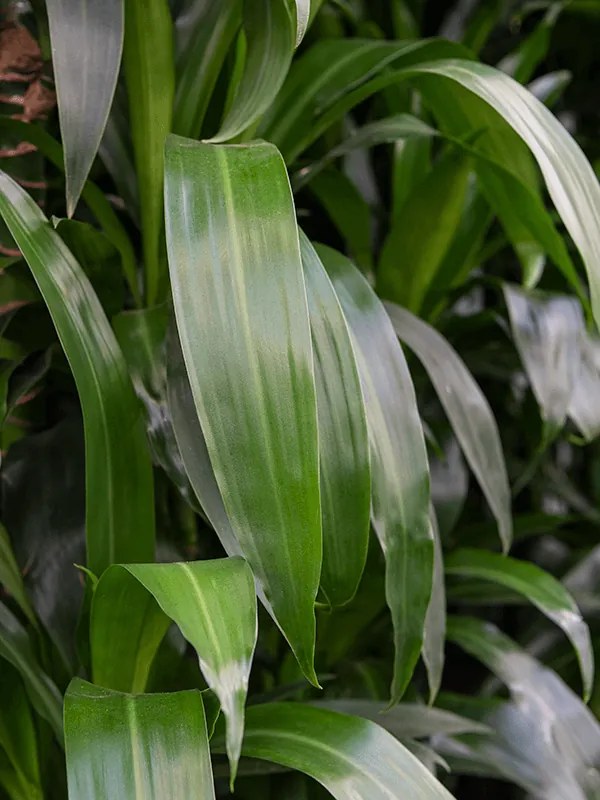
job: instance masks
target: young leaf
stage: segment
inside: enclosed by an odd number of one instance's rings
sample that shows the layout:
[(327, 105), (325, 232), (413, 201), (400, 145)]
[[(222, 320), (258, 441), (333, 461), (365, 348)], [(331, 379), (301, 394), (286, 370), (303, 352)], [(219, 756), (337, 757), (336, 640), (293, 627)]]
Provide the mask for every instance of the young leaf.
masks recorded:
[(283, 162), (273, 145), (223, 146), (170, 137), (166, 153), (166, 201), (167, 240), (175, 314), (194, 401), (226, 512), (242, 551), (253, 569), (306, 676), (316, 683), (313, 664), (315, 632), (314, 604), (321, 568), (321, 513), (319, 485), (317, 419), (309, 320), (293, 203)]
[(0, 212), (27, 261), (50, 312), (76, 381), (83, 411), (86, 442), (86, 526), (88, 567), (97, 574), (114, 561), (144, 561), (152, 559), (154, 543), (154, 518), (152, 473), (140, 411), (123, 358), (100, 304), (80, 266), (29, 195), (7, 176), (0, 172)]
[(362, 392), (348, 328), (333, 287), (315, 250), (305, 235), (301, 233), (300, 243), (312, 336), (319, 429), (320, 474), (323, 535), (323, 561), (321, 575), (321, 587), (328, 602), (334, 605), (342, 605), (353, 598), (366, 562), (369, 531), (370, 505), (370, 473), (368, 436)]
[(201, 693), (195, 690), (152, 695), (130, 695), (107, 691), (75, 677), (68, 688), (65, 701), (65, 733), (69, 798), (73, 800), (103, 800), (110, 797), (126, 797), (132, 800), (188, 800), (193, 797), (215, 800), (206, 722)]
[(146, 284), (145, 288), (147, 305), (152, 305), (163, 298), (167, 283), (166, 265), (161, 247), (163, 228), (163, 181), (165, 140), (170, 131), (175, 87), (175, 70), (173, 52), (173, 27), (167, 0), (127, 0), (125, 7), (125, 35), (123, 56), (124, 72), (129, 98), (130, 124), (138, 183), (140, 203), (140, 216)]
[(496, 422), (485, 397), (461, 359), (444, 337), (426, 323), (399, 306), (388, 303), (386, 308), (398, 337), (413, 350), (425, 368), (434, 386), (467, 460), (480, 484), (498, 523), (500, 536), (505, 552), (510, 548), (512, 536), (511, 499), (504, 458)]
[(46, 5), (51, 38), (53, 67), (57, 96), (61, 135), (64, 148), (68, 217), (73, 214), (101, 141), (112, 102), (119, 72), (123, 42), (123, 0), (48, 0)]
[(223, 121), (219, 131), (212, 141), (217, 142), (225, 142), (236, 137), (258, 120), (276, 96), (285, 78), (292, 58), (296, 36), (295, 24), (290, 5), (286, 0), (254, 0), (244, 3), (244, 27), (247, 43), (246, 62), (244, 72), (232, 105)]
[(177, 624), (185, 638), (194, 646), (199, 658), (201, 670), (208, 684), (218, 697), (227, 722), (227, 750), (231, 766), (232, 783), (235, 777), (244, 729), (244, 710), (250, 670), (257, 634), (256, 602), (251, 571), (243, 560), (238, 558), (186, 563), (113, 566), (101, 577), (94, 594), (91, 621), (92, 664), (95, 684), (135, 692), (143, 691), (153, 658), (171, 619)]
[(348, 259), (330, 248), (318, 246), (317, 251), (332, 281), (351, 332), (365, 399), (371, 456), (372, 486), (372, 521), (384, 553), (386, 564), (386, 597), (394, 625), (395, 659), (391, 696), (394, 703), (400, 699), (409, 681), (422, 646), (424, 624), (431, 592), (433, 568), (433, 545), (428, 517), (429, 497), (429, 475), (424, 439), (413, 386), (403, 353), (385, 310), (366, 280)]
[(57, 739), (62, 743), (62, 698), (56, 686), (41, 668), (35, 655), (26, 630), (8, 608), (0, 603), (0, 658), (5, 659), (14, 666), (21, 676), (31, 703), (38, 713), (42, 717), (49, 723)]
[(562, 428), (566, 418), (572, 394), (578, 379), (580, 359), (580, 339), (585, 326), (580, 305), (576, 299), (569, 296), (532, 292), (506, 284), (504, 288), (504, 295), (508, 309), (513, 336), (547, 429), (547, 440)]
[[(242, 751), (244, 756), (266, 760), (307, 774), (319, 782), (338, 800), (354, 800), (359, 797), (374, 800), (390, 800), (403, 796), (423, 800), (451, 800), (452, 796), (408, 750), (381, 727), (368, 720), (298, 703), (272, 703), (248, 707), (247, 726)], [(214, 743), (215, 749), (219, 748), (218, 738)]]
[(570, 640), (576, 652), (581, 670), (585, 699), (589, 698), (593, 683), (594, 669), (594, 660), (589, 631), (574, 600), (560, 582), (537, 565), (486, 551), (467, 548), (453, 551), (446, 560), (446, 573), (451, 574), (488, 580), (499, 584), (523, 595), (544, 614), (562, 629)]

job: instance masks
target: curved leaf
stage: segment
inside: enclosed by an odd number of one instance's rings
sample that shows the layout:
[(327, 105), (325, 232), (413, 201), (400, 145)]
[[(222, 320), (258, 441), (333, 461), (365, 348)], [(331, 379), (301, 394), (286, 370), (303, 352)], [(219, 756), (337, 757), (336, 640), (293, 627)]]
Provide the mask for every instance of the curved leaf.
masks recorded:
[[(18, 790), (11, 791), (5, 782), (5, 787), (11, 800), (44, 800), (40, 780), (39, 757), (32, 711), (21, 678), (13, 666), (0, 658), (0, 682), (2, 686), (2, 696), (0, 700), (0, 752), (6, 755), (14, 770)], [(4, 783), (5, 771), (0, 768), (0, 785)]]
[(37, 625), (36, 617), (24, 587), (23, 583), (23, 579), (15, 559), (8, 533), (4, 527), (0, 522), (0, 583), (8, 594), (18, 605), (31, 623), (35, 626)]
[(386, 307), (396, 333), (414, 352), (426, 369), (452, 425), (456, 437), (482, 489), (498, 523), (500, 536), (505, 552), (510, 548), (512, 536), (511, 500), (507, 474), (497, 424), (485, 397), (460, 357), (443, 336), (425, 322), (399, 306), (388, 303)]
[(14, 666), (21, 676), (31, 703), (36, 710), (50, 725), (57, 739), (62, 743), (62, 698), (56, 686), (41, 668), (34, 653), (26, 630), (6, 606), (0, 603), (0, 658), (4, 658)]
[(166, 265), (161, 245), (163, 232), (163, 184), (165, 140), (171, 129), (175, 83), (175, 70), (173, 52), (173, 25), (167, 0), (127, 0), (125, 4), (125, 33), (123, 57), (124, 73), (129, 99), (129, 118), (137, 176), (144, 264), (146, 282), (145, 287), (147, 305), (152, 305), (163, 298), (167, 287)]
[(193, 690), (166, 694), (130, 695), (107, 691), (76, 678), (69, 685), (65, 700), (65, 731), (69, 800), (103, 800), (110, 797), (126, 797), (131, 800), (189, 800), (193, 797), (215, 800), (205, 715), (200, 692)]
[(305, 235), (301, 232), (300, 243), (312, 336), (319, 430), (320, 476), (323, 536), (323, 559), (320, 584), (328, 602), (334, 605), (342, 605), (353, 598), (366, 562), (370, 520), (370, 473), (368, 435), (360, 381), (348, 329), (333, 287), (315, 250)]
[[(404, 796), (416, 800), (450, 800), (452, 796), (407, 749), (382, 728), (370, 721), (299, 703), (273, 703), (249, 707), (247, 714), (247, 724), (243, 747), (243, 755), (273, 762), (305, 773), (319, 782), (338, 800), (354, 800), (359, 797), (374, 800), (395, 800)], [(213, 746), (219, 748), (218, 739)]]
[(444, 559), (439, 531), (434, 509), (430, 508), (430, 522), (434, 546), (434, 559), (432, 585), (432, 590), (424, 625), (422, 657), (426, 668), (429, 687), (429, 699), (430, 705), (434, 702), (441, 685), (445, 656), (446, 597), (444, 575)]
[(585, 699), (589, 699), (594, 677), (594, 659), (588, 626), (584, 621), (575, 602), (569, 593), (558, 580), (535, 564), (476, 549), (465, 548), (454, 551), (446, 558), (446, 573), (483, 579), (497, 583), (521, 594), (564, 631), (575, 649), (581, 669)]
[(590, 335), (582, 330), (580, 342), (581, 352), (580, 368), (578, 378), (575, 382), (569, 403), (568, 414), (588, 442), (596, 438), (600, 432), (600, 341), (596, 335)]
[(296, 12), (296, 48), (301, 43), (309, 23), (311, 15), (311, 0), (295, 0)]
[(61, 135), (64, 147), (65, 168), (67, 192), (67, 215), (72, 216), (102, 139), (111, 106), (119, 72), (123, 44), (124, 18), (123, 0), (48, 0), (46, 4), (51, 39), (53, 67), (57, 96)]
[(80, 266), (29, 195), (7, 176), (0, 172), (0, 212), (27, 261), (50, 312), (76, 381), (83, 412), (86, 443), (86, 513), (87, 565), (94, 573), (100, 574), (106, 566), (117, 561), (144, 561), (152, 559), (154, 543), (154, 517), (152, 472), (139, 405), (134, 393), (124, 360), (98, 299)]
[(321, 512), (319, 488), (317, 414), (308, 313), (296, 225), (290, 189), (283, 162), (274, 147), (261, 142), (245, 146), (219, 146), (170, 137), (166, 154), (166, 198), (167, 238), (175, 314), (192, 393), (219, 489), (235, 536), (307, 677), (316, 683), (313, 664), (315, 632), (314, 604), (321, 567)]
[(429, 523), (429, 474), (424, 439), (413, 386), (403, 353), (384, 308), (366, 280), (348, 259), (327, 247), (317, 245), (317, 251), (332, 281), (351, 332), (365, 399), (371, 454), (372, 488), (372, 521), (386, 559), (386, 599), (392, 614), (396, 654), (391, 694), (393, 702), (399, 700), (409, 681), (422, 646), (424, 623), (431, 593), (433, 569), (433, 545)]
[(285, 0), (253, 0), (244, 4), (244, 27), (247, 43), (246, 61), (245, 68), (232, 105), (223, 121), (220, 129), (212, 141), (217, 142), (225, 142), (238, 136), (258, 119), (271, 104), (278, 92), (285, 78), (292, 58), (296, 36), (296, 26), (289, 3)]
[(235, 777), (244, 729), (244, 710), (250, 670), (257, 634), (256, 602), (251, 571), (242, 559), (222, 559), (202, 562), (142, 565), (116, 565), (107, 570), (98, 582), (92, 603), (91, 630), (92, 661), (94, 680), (99, 685), (136, 692), (144, 690), (150, 666), (171, 618), (197, 652), (201, 670), (208, 684), (218, 697), (227, 722), (227, 750), (231, 765), (232, 782)]

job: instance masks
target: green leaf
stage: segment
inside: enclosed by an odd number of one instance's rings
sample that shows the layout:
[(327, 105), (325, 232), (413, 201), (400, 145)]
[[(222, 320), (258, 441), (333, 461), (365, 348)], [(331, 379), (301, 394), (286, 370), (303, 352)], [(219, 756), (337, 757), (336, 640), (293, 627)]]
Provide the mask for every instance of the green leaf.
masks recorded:
[(93, 598), (91, 622), (92, 659), (94, 682), (103, 686), (135, 692), (143, 691), (153, 658), (171, 619), (177, 624), (186, 640), (192, 644), (198, 654), (201, 670), (209, 686), (218, 697), (227, 722), (227, 749), (234, 782), (244, 729), (244, 709), (251, 665), (257, 634), (256, 603), (253, 578), (249, 567), (241, 558), (185, 563), (112, 566), (100, 579)]
[(434, 548), (434, 560), (432, 586), (432, 590), (424, 626), (422, 657), (426, 668), (429, 686), (429, 703), (433, 704), (441, 686), (445, 655), (446, 599), (444, 576), (444, 560), (441, 541), (435, 513), (432, 507), (430, 511), (430, 518)]
[(451, 79), (479, 97), (495, 109), (527, 144), (541, 169), (548, 191), (567, 229), (580, 253), (587, 271), (596, 323), (600, 323), (600, 194), (600, 187), (593, 170), (579, 146), (548, 109), (524, 88), (507, 76), (486, 65), (456, 59), (423, 65), (418, 68), (419, 72), (433, 74)]
[(123, 0), (105, 0), (99, 3), (94, 0), (50, 0), (46, 3), (52, 48), (53, 73), (56, 87), (61, 135), (64, 147), (65, 168), (67, 191), (67, 215), (72, 216), (100, 144), (112, 102), (119, 72), (123, 42)]
[(582, 330), (580, 341), (580, 355), (581, 359), (579, 373), (574, 385), (569, 403), (568, 414), (588, 442), (596, 438), (600, 431), (600, 341), (596, 335), (590, 335)]
[(431, 592), (433, 569), (433, 545), (428, 517), (429, 497), (429, 475), (424, 439), (413, 386), (403, 353), (384, 308), (363, 276), (345, 257), (330, 248), (318, 246), (317, 251), (332, 281), (351, 332), (365, 399), (370, 444), (372, 481), (372, 521), (386, 559), (386, 597), (394, 625), (395, 660), (391, 696), (393, 701), (399, 700), (409, 681), (421, 650), (424, 624)]
[(173, 27), (167, 0), (126, 0), (125, 33), (123, 57), (124, 72), (129, 98), (129, 118), (138, 183), (145, 278), (146, 303), (151, 306), (164, 297), (167, 284), (166, 265), (162, 249), (163, 219), (163, 181), (165, 140), (171, 129), (171, 125), (175, 87), (175, 70), (173, 54)]
[(208, 105), (220, 71), (232, 42), (241, 22), (241, 0), (228, 0), (227, 2), (207, 3), (203, 13), (196, 16), (188, 32), (185, 46), (177, 56), (176, 66), (177, 77), (173, 116), (173, 132), (183, 136), (199, 138)]
[(435, 283), (435, 276), (449, 247), (462, 214), (471, 164), (470, 160), (461, 153), (451, 152), (442, 158), (408, 196), (393, 225), (383, 247), (377, 273), (377, 287), (379, 292), (389, 299), (399, 302), (415, 312), (419, 311), (429, 288)]
[(153, 559), (154, 517), (152, 473), (139, 405), (133, 391), (124, 360), (100, 304), (80, 266), (29, 195), (7, 176), (0, 173), (0, 211), (28, 264), (49, 309), (75, 378), (83, 411), (86, 442), (86, 526), (88, 567), (98, 575), (106, 566), (117, 561), (144, 561)]
[[(19, 794), (9, 794), (12, 800), (42, 800), (43, 796), (41, 787), (36, 736), (32, 713), (22, 680), (14, 667), (4, 660), (0, 658), (0, 676), (2, 688), (2, 697), (0, 701), (0, 748), (7, 756), (16, 774)], [(0, 785), (2, 782), (2, 774), (0, 770)]]
[(217, 142), (224, 142), (235, 138), (260, 118), (273, 101), (285, 79), (293, 54), (296, 36), (296, 22), (293, 17), (290, 5), (286, 0), (254, 0), (244, 3), (244, 28), (247, 44), (245, 69), (232, 105), (225, 117), (220, 129), (212, 141)]
[(311, 0), (295, 0), (296, 12), (296, 48), (301, 42), (307, 29), (311, 15)]
[(62, 698), (56, 686), (41, 668), (33, 650), (27, 631), (7, 607), (0, 603), (0, 657), (5, 659), (14, 666), (21, 676), (31, 703), (41, 717), (48, 721), (57, 739), (62, 743)]
[(566, 418), (573, 391), (578, 379), (580, 356), (580, 338), (585, 327), (580, 305), (576, 299), (569, 296), (527, 291), (519, 287), (506, 284), (503, 288), (509, 315), (513, 337), (547, 428), (546, 436), (550, 438), (562, 428)]
[[(307, 774), (319, 782), (338, 800), (354, 800), (359, 797), (374, 800), (390, 800), (401, 797), (420, 798), (424, 800), (451, 799), (451, 795), (410, 752), (387, 732), (371, 721), (297, 703), (274, 703), (249, 707), (243, 749), (244, 756), (266, 760)], [(215, 750), (220, 742), (214, 741)]]
[(110, 797), (121, 797), (133, 800), (188, 800), (193, 797), (215, 799), (205, 716), (200, 692), (193, 690), (166, 694), (130, 695), (107, 691), (76, 678), (70, 684), (65, 701), (65, 730), (69, 800), (103, 800)]
[(487, 400), (460, 357), (443, 336), (422, 320), (396, 305), (388, 303), (386, 307), (397, 335), (412, 349), (424, 366), (433, 384), (463, 452), (481, 487), (498, 523), (500, 537), (505, 551), (509, 549), (512, 537), (511, 498), (504, 458), (497, 425)]
[(234, 534), (306, 676), (316, 683), (313, 664), (315, 632), (314, 603), (320, 575), (322, 549), (316, 401), (308, 313), (293, 203), (283, 162), (273, 145), (219, 146), (170, 137), (166, 153), (166, 199), (167, 241), (175, 312), (183, 354), (198, 415), (217, 482)]
[(453, 551), (446, 559), (446, 570), (448, 574), (485, 579), (501, 585), (521, 594), (564, 631), (575, 649), (581, 669), (585, 699), (589, 699), (593, 684), (594, 670), (594, 660), (589, 631), (574, 600), (561, 583), (544, 570), (534, 564), (480, 550), (466, 548)]
[(23, 584), (23, 579), (15, 559), (9, 537), (3, 525), (0, 522), (0, 582), (9, 596), (11, 596), (32, 624), (32, 625), (37, 626), (36, 618)]
[(323, 560), (321, 574), (321, 587), (330, 605), (342, 605), (351, 600), (355, 593), (366, 562), (370, 520), (370, 472), (368, 435), (361, 387), (349, 331), (333, 287), (315, 250), (305, 235), (301, 233), (300, 242), (312, 336), (319, 430), (320, 475), (323, 537)]

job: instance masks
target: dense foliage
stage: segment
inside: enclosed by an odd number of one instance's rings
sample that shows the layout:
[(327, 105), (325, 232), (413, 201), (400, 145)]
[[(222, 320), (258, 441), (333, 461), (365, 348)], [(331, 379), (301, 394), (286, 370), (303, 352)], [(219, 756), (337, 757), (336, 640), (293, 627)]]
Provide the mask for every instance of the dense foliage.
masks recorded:
[(0, 797), (12, 800), (123, 798), (363, 798), (521, 798), (589, 800), (600, 796), (600, 685), (594, 675), (594, 653), (600, 650), (599, 527), (600, 340), (600, 205), (597, 88), (593, 80), (600, 16), (597, 0), (552, 1), (312, 0), (13, 0), (0, 6)]

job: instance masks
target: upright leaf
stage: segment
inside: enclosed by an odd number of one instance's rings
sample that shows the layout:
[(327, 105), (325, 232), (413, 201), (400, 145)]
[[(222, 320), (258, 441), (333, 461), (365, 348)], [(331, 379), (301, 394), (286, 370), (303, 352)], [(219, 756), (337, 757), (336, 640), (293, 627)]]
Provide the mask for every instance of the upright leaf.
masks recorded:
[(311, 0), (295, 0), (296, 10), (296, 47), (299, 45), (303, 38), (309, 23), (311, 12)]
[(119, 73), (123, 43), (123, 0), (50, 0), (46, 3), (52, 48), (52, 56), (61, 132), (64, 149), (68, 217), (72, 216), (100, 144), (107, 121)]
[(434, 702), (441, 685), (445, 656), (446, 600), (444, 573), (444, 559), (440, 535), (434, 509), (430, 509), (430, 518), (434, 547), (434, 563), (431, 595), (425, 620), (422, 656), (426, 668), (429, 687), (429, 697), (430, 705)]
[(364, 394), (371, 453), (372, 485), (372, 522), (382, 547), (386, 562), (386, 598), (392, 615), (396, 653), (391, 691), (392, 701), (397, 701), (405, 690), (421, 650), (424, 624), (432, 587), (433, 563), (433, 545), (428, 517), (429, 495), (428, 465), (422, 428), (412, 383), (403, 353), (384, 308), (363, 276), (343, 255), (320, 245), (317, 250), (331, 278), (351, 332)]
[(166, 265), (161, 245), (163, 232), (163, 181), (165, 140), (170, 131), (175, 87), (175, 70), (173, 52), (173, 27), (167, 0), (127, 0), (125, 7), (124, 73), (129, 97), (130, 126), (137, 174), (144, 265), (146, 282), (145, 288), (147, 304), (152, 305), (164, 297), (167, 280)]
[(27, 261), (50, 312), (76, 381), (83, 412), (86, 443), (86, 527), (88, 567), (97, 574), (114, 561), (144, 561), (153, 559), (154, 518), (152, 473), (140, 411), (123, 358), (100, 304), (80, 266), (29, 195), (7, 176), (0, 172), (0, 212)]
[(440, 401), (450, 420), (455, 434), (497, 520), (503, 548), (508, 551), (512, 537), (512, 526), (510, 492), (504, 458), (497, 425), (488, 402), (463, 362), (444, 337), (433, 328), (407, 310), (388, 302), (386, 307), (397, 335), (412, 349), (424, 366), (436, 390)]
[(244, 28), (247, 44), (245, 69), (232, 105), (213, 141), (224, 142), (235, 138), (260, 118), (276, 96), (286, 76), (293, 54), (296, 37), (296, 27), (290, 4), (285, 0), (254, 0), (244, 3)]
[(580, 344), (584, 323), (580, 305), (574, 297), (527, 291), (507, 284), (504, 288), (504, 295), (508, 309), (513, 336), (546, 426), (546, 437), (550, 438), (561, 429), (565, 421), (573, 391), (578, 379), (580, 359)]
[(62, 742), (62, 698), (56, 686), (41, 668), (34, 652), (27, 632), (6, 606), (0, 603), (0, 657), (6, 660), (16, 668), (22, 679), (31, 703), (40, 716), (47, 720), (58, 740)]
[(257, 143), (246, 146), (218, 146), (171, 137), (166, 152), (166, 200), (167, 240), (175, 312), (184, 358), (197, 411), (216, 478), (233, 531), (307, 677), (316, 683), (313, 665), (315, 630), (314, 606), (321, 566), (321, 513), (319, 487), (317, 420), (309, 321), (293, 203), (283, 162), (273, 145)]
[(495, 582), (523, 595), (543, 613), (563, 630), (572, 643), (578, 658), (582, 675), (585, 699), (589, 698), (593, 683), (594, 661), (589, 629), (572, 597), (559, 581), (535, 564), (480, 550), (470, 549), (459, 549), (450, 554), (446, 562), (446, 570), (448, 574), (479, 578)]
[(130, 695), (107, 691), (76, 678), (70, 684), (65, 701), (65, 731), (69, 800), (103, 800), (110, 797), (126, 797), (132, 800), (188, 800), (193, 797), (215, 800), (205, 715), (200, 692), (194, 690), (166, 694)]
[(244, 727), (244, 711), (250, 670), (257, 634), (256, 602), (251, 571), (241, 558), (185, 563), (113, 566), (101, 577), (94, 594), (91, 623), (92, 664), (95, 682), (103, 686), (135, 692), (143, 691), (153, 658), (171, 619), (177, 624), (185, 638), (193, 645), (198, 655), (201, 670), (208, 684), (218, 697), (227, 722), (227, 750), (231, 765), (232, 783), (236, 773)]
[(13, 553), (11, 543), (6, 530), (0, 522), (0, 583), (4, 588), (8, 595), (12, 597), (33, 625), (37, 624), (34, 612), (24, 587), (22, 576), (20, 572)]
[[(0, 676), (2, 688), (2, 697), (0, 701), (0, 748), (7, 756), (16, 774), (19, 794), (8, 792), (12, 800), (42, 800), (43, 796), (40, 780), (39, 756), (31, 707), (21, 679), (17, 670), (7, 662), (0, 658)], [(0, 770), (0, 786), (3, 782), (3, 770)]]
[[(401, 797), (414, 798), (420, 800), (449, 800), (453, 797), (410, 752), (387, 732), (371, 721), (297, 703), (275, 703), (252, 706), (248, 709), (243, 755), (265, 760), (304, 772), (319, 782), (338, 800), (354, 800), (359, 797), (374, 800), (390, 800)], [(219, 746), (218, 739), (213, 745)]]
[(369, 530), (370, 504), (370, 477), (368, 437), (364, 406), (358, 371), (347, 325), (333, 287), (316, 252), (305, 235), (301, 233), (300, 242), (313, 344), (319, 430), (320, 475), (323, 535), (323, 560), (320, 586), (331, 605), (343, 605), (354, 596), (366, 561)]

